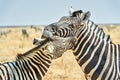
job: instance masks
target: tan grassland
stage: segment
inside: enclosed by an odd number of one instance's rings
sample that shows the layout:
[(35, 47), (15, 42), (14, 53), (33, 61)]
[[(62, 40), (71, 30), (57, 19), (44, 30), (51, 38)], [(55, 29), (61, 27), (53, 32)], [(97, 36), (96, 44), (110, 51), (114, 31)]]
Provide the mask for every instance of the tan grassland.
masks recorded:
[[(30, 49), (34, 47), (32, 43), (32, 42), (34, 38), (35, 37), (36, 37), (40, 36), (42, 29), (42, 28), (38, 31), (36, 31), (33, 29), (29, 27), (25, 28), (26, 27), (23, 27), (19, 28), (0, 28), (0, 30), (9, 31), (7, 30), (11, 31), (7, 34), (7, 36), (2, 35), (1, 37), (0, 35), (0, 63), (5, 63), (3, 62), (11, 61), (15, 60), (15, 56), (19, 53), (21, 53), (25, 52)], [(81, 69), (77, 63), (73, 54), (72, 55), (72, 51), (68, 50), (70, 51), (65, 52), (62, 57), (55, 60), (53, 60), (53, 61), (50, 68), (49, 68), (48, 72), (44, 78), (43, 80), (84, 80), (84, 75)], [(102, 27), (106, 33), (107, 34), (109, 34), (113, 42), (113, 43), (120, 44), (120, 27), (119, 25), (115, 26), (117, 25), (111, 25), (105, 26), (103, 25)], [(28, 38), (24, 38), (21, 31), (23, 29), (27, 29), (28, 33), (29, 33), (29, 37)]]

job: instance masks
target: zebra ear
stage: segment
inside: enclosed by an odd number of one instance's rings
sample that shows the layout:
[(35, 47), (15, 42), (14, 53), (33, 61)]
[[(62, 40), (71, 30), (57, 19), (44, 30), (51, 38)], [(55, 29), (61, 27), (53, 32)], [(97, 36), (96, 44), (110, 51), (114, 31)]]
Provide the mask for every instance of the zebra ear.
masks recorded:
[(90, 11), (83, 13), (81, 17), (81, 21), (83, 21), (83, 22), (89, 19), (91, 15)]
[(75, 11), (72, 13), (72, 17), (80, 17), (83, 12), (82, 10), (77, 10), (79, 11)]

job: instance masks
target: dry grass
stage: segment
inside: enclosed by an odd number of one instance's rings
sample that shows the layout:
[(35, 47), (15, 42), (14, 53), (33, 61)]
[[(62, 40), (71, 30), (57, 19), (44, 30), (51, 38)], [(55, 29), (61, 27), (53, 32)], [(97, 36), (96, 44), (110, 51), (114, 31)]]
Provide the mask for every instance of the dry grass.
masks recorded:
[[(11, 32), (6, 36), (8, 37), (2, 36), (0, 39), (0, 62), (2, 62), (11, 61), (15, 59), (16, 54), (25, 52), (26, 51), (35, 46), (32, 45), (33, 38), (39, 36), (41, 31), (41, 30), (37, 32), (34, 31), (36, 30), (29, 28), (24, 28), (27, 29), (30, 35), (29, 34), (29, 38), (25, 38), (23, 37), (21, 32), (22, 28), (5, 28), (6, 31), (7, 30), (11, 30)], [(51, 66), (48, 72), (44, 78), (44, 80), (84, 80), (84, 76), (82, 71), (76, 61), (74, 56), (73, 55), (71, 51), (67, 51), (62, 57), (57, 59), (53, 61)], [(109, 34), (110, 34), (111, 38), (114, 43), (120, 43), (120, 27), (116, 27), (112, 26), (114, 27), (103, 27), (106, 33)], [(4, 29), (4, 28), (0, 28), (3, 29)]]

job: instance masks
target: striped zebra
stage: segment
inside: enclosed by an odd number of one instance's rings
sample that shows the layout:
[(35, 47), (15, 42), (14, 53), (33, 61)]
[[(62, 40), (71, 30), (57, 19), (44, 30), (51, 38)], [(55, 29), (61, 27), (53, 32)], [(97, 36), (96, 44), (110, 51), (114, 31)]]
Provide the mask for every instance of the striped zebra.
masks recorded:
[(65, 52), (66, 50), (70, 49), (74, 46), (76, 42), (76, 38), (72, 37), (64, 38), (60, 38), (56, 37), (55, 36), (54, 41), (49, 41), (48, 39), (44, 40), (41, 44), (27, 52), (23, 54), (17, 56), (17, 57), (16, 61), (4, 63), (2, 64), (0, 64), (0, 80), (41, 80), (44, 76), (48, 70), (48, 69), (50, 66), (52, 59), (55, 59), (59, 57), (58, 55)]
[[(120, 52), (120, 46), (115, 44), (111, 44), (97, 36), (95, 33), (88, 29), (88, 28), (85, 24), (83, 27), (79, 26), (80, 28), (78, 29), (78, 33), (76, 35), (78, 39), (78, 42), (76, 46), (74, 47), (73, 52), (79, 65), (80, 65), (84, 73), (85, 73), (86, 79), (90, 79), (94, 80), (98, 79), (102, 80), (106, 79), (104, 80), (116, 80), (120, 79), (120, 74), (119, 72), (120, 68), (120, 64), (119, 59), (120, 55), (119, 50)], [(85, 20), (81, 20), (82, 23)], [(88, 13), (85, 14), (88, 15)], [(83, 17), (85, 18), (84, 15)]]
[(74, 33), (72, 32), (73, 30), (71, 28), (67, 27), (68, 23), (65, 23), (61, 25), (61, 24), (56, 23), (52, 23), (52, 24), (45, 26), (45, 27), (42, 34), (41, 38), (48, 38), (48, 37), (52, 38), (54, 36), (66, 37), (69, 36), (73, 36), (75, 35), (71, 33)]
[[(88, 19), (85, 24), (85, 25), (91, 29), (93, 32), (94, 30), (94, 33), (98, 34), (96, 35), (105, 40), (107, 40), (108, 43), (112, 43), (112, 41), (110, 39), (110, 35), (106, 35), (103, 30), (102, 28), (98, 27), (98, 25), (97, 25), (92, 21), (89, 19)], [(85, 14), (83, 12), (82, 10), (75, 10), (77, 11), (72, 10), (72, 12), (70, 9), (71, 15), (69, 16), (74, 17), (82, 18), (80, 17)], [(66, 17), (63, 17), (63, 20), (61, 17), (62, 20), (60, 21), (66, 21), (67, 20)]]
[[(120, 78), (120, 58), (120, 45), (116, 44), (110, 43), (109, 39), (107, 39), (103, 37), (98, 36), (98, 34), (94, 33), (96, 32), (91, 30), (93, 29), (88, 29), (90, 28), (86, 25), (86, 21), (89, 20), (90, 14), (90, 12), (87, 12), (79, 18), (79, 21), (73, 22), (71, 25), (71, 21), (69, 22), (67, 26), (70, 27), (75, 28), (77, 29), (73, 31), (78, 40), (76, 45), (74, 46), (73, 50), (73, 54), (74, 54), (77, 61), (80, 66), (85, 74), (86, 79), (91, 80), (119, 80)], [(64, 24), (64, 21), (62, 20), (63, 21), (61, 24), (62, 26), (62, 23)], [(74, 17), (73, 17), (69, 19), (74, 19)]]
[[(73, 32), (77, 31), (78, 27), (73, 27), (72, 25), (76, 24), (76, 22), (81, 22), (79, 21), (80, 19), (79, 18), (84, 14), (82, 10), (80, 10), (73, 12), (73, 15), (71, 16), (64, 16), (57, 22), (49, 25), (45, 27), (42, 35), (42, 38), (44, 38), (56, 36), (65, 37), (74, 35), (73, 36), (76, 34)], [(94, 22), (88, 19), (88, 21), (87, 19), (84, 23), (86, 24), (80, 23), (81, 26), (86, 25), (89, 29), (95, 33), (96, 33), (97, 36), (103, 39), (109, 43), (113, 43), (112, 42), (110, 38), (110, 35), (106, 35), (102, 28), (101, 29), (98, 25), (94, 24)]]
[[(89, 19), (85, 21), (83, 25), (83, 23), (80, 23), (81, 26), (85, 25), (90, 29), (92, 29), (90, 30), (97, 34), (97, 36), (103, 39), (109, 43), (113, 43), (112, 42), (110, 38), (110, 35), (106, 35), (102, 28), (101, 28), (92, 21)], [(84, 12), (81, 10), (77, 10), (79, 11), (74, 11), (72, 16), (71, 17), (69, 16), (65, 16), (60, 19), (57, 24), (59, 26), (60, 23), (61, 25), (67, 23), (68, 25), (67, 26), (72, 24), (72, 23), (76, 24), (74, 23), (79, 22), (79, 18), (83, 18), (81, 16), (83, 15), (88, 16), (84, 14), (86, 13), (82, 13)], [(72, 29), (74, 28), (76, 31), (77, 26), (75, 29), (73, 26)], [(62, 30), (60, 34), (63, 34)], [(71, 26), (70, 25), (70, 27), (71, 27)], [(66, 32), (67, 32), (67, 31), (66, 30)], [(75, 31), (73, 31), (73, 32), (74, 32)], [(72, 34), (73, 34), (73, 33), (72, 32)]]
[[(78, 34), (76, 34), (78, 42), (73, 49), (73, 52), (78, 63), (81, 67), (84, 73), (85, 73), (86, 79), (97, 80), (97, 79), (102, 80), (116, 80), (120, 79), (120, 58), (119, 60), (120, 56), (120, 45), (115, 44), (111, 44), (96, 35), (95, 33), (88, 29), (89, 28), (85, 25), (83, 26), (79, 26), (78, 33), (76, 32)], [(87, 17), (83, 15), (83, 19), (81, 20), (81, 24), (82, 23), (86, 22), (83, 20), (89, 19), (89, 12), (86, 13)]]

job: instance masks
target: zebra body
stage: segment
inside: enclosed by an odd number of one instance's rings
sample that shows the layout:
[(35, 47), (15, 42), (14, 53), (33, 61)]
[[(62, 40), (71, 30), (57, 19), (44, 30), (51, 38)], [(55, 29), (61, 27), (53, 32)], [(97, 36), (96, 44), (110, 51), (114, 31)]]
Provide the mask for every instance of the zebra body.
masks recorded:
[(52, 59), (53, 56), (49, 54), (50, 55), (46, 55), (42, 53), (44, 52), (40, 51), (35, 53), (37, 54), (31, 57), (29, 57), (25, 59), (21, 59), (14, 62), (11, 62), (5, 63), (1, 65), (0, 66), (0, 80), (41, 80), (43, 76), (44, 76), (48, 69), (51, 63)]
[(60, 53), (64, 53), (67, 50), (72, 48), (75, 44), (75, 42), (76, 42), (74, 37), (70, 37), (66, 39), (56, 38), (55, 37), (54, 41), (47, 42), (49, 41), (47, 39), (42, 42), (42, 44), (41, 44), (27, 52), (23, 54), (17, 56), (17, 57), (16, 61), (12, 62), (8, 62), (6, 63), (0, 64), (0, 80), (41, 80), (48, 70), (48, 69), (50, 66), (52, 59), (55, 59), (61, 56), (63, 54), (59, 55)]
[(106, 41), (105, 41), (97, 36), (96, 35), (96, 34), (89, 30), (90, 29), (84, 28), (82, 31), (81, 29), (80, 27), (81, 32), (79, 34), (77, 38), (78, 40), (77, 46), (76, 44), (73, 50), (73, 52), (78, 63), (81, 67), (83, 71), (84, 72), (87, 79), (94, 80), (98, 80), (96, 79), (103, 80), (111, 80), (109, 79), (113, 80), (120, 79), (119, 75), (120, 75), (119, 71), (120, 69), (120, 64), (119, 60), (120, 56), (120, 45), (110, 44)]
[[(86, 79), (91, 80), (109, 80), (119, 80), (120, 78), (120, 45), (116, 44), (113, 44), (109, 36), (105, 34), (103, 30), (96, 25), (91, 21), (89, 19), (89, 12), (83, 14), (86, 14), (81, 16), (84, 18), (77, 18), (81, 20), (75, 21), (71, 24), (72, 21), (69, 20), (73, 20), (73, 17), (69, 17), (69, 19), (65, 17), (62, 18), (62, 22), (60, 22), (61, 25), (65, 23), (67, 23), (69, 24), (65, 26), (68, 27), (71, 25), (73, 28), (77, 28), (73, 31), (77, 39), (77, 43), (73, 49), (73, 54), (74, 54), (77, 61), (80, 66), (85, 74), (86, 78)], [(89, 26), (88, 24), (89, 22)]]
[[(81, 18), (80, 22), (76, 22), (75, 24), (77, 25), (73, 25), (71, 26), (76, 26), (80, 28), (77, 28), (77, 31), (74, 31), (78, 41), (77, 42), (77, 43), (73, 49), (73, 54), (74, 54), (77, 61), (80, 66), (85, 74), (86, 78), (86, 79), (91, 80), (119, 80), (120, 78), (120, 58), (120, 45), (114, 44), (112, 42), (112, 45), (109, 37), (108, 38), (104, 37), (105, 35), (102, 30), (99, 32), (99, 30), (100, 28), (96, 27), (98, 26), (92, 26), (90, 29), (90, 26), (89, 26), (84, 23), (88, 20), (89, 16), (89, 11), (88, 13), (85, 13), (85, 15), (81, 16), (85, 18)], [(83, 25), (83, 23), (86, 25), (81, 26), (80, 24), (82, 23)], [(98, 33), (100, 33), (104, 34), (103, 35), (99, 35)], [(86, 14), (87, 16), (87, 17), (85, 16)]]

